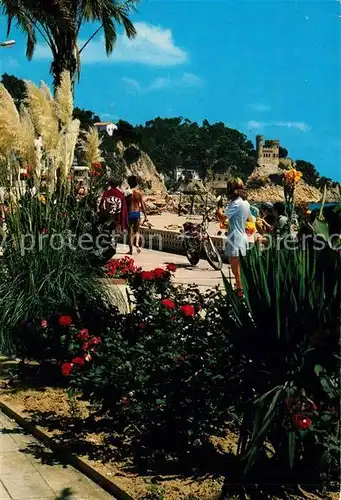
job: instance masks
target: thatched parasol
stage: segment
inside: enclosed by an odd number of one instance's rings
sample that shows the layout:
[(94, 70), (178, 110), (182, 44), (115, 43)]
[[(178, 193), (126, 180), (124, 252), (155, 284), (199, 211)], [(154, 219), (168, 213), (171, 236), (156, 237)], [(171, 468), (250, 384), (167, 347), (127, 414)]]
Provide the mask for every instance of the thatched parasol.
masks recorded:
[(186, 183), (182, 183), (179, 189), (180, 193), (184, 194), (185, 195), (204, 195), (208, 194), (208, 191), (201, 180), (191, 180), (190, 182)]

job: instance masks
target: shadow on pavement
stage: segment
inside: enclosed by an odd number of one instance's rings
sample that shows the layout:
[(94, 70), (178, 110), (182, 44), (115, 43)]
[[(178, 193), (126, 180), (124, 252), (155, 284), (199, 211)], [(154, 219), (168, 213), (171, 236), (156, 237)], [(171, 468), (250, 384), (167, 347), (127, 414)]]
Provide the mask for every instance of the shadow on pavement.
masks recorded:
[(72, 489), (68, 488), (64, 488), (60, 493), (55, 499), (56, 500), (72, 500)]

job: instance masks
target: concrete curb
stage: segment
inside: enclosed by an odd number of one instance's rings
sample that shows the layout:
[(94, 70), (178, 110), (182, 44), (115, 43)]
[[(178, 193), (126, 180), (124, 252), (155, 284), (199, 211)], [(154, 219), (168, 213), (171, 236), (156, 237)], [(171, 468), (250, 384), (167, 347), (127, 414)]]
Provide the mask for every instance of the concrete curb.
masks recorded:
[(87, 462), (71, 452), (66, 450), (59, 445), (41, 429), (37, 427), (25, 419), (22, 415), (0, 400), (0, 410), (15, 422), (53, 451), (63, 455), (67, 462), (80, 472), (97, 484), (104, 490), (118, 500), (136, 500), (131, 496), (110, 480), (91, 466)]

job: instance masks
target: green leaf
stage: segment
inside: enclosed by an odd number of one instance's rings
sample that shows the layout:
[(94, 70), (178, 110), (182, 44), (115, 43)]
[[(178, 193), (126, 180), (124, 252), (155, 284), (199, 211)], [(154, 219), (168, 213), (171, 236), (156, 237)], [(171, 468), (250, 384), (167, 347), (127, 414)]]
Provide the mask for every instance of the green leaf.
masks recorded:
[(296, 443), (296, 432), (294, 431), (289, 431), (288, 436), (288, 444), (289, 458), (289, 462), (290, 468), (293, 468), (295, 459)]
[(73, 400), (74, 399), (75, 389), (73, 388), (69, 388), (67, 391), (68, 396), (70, 400)]

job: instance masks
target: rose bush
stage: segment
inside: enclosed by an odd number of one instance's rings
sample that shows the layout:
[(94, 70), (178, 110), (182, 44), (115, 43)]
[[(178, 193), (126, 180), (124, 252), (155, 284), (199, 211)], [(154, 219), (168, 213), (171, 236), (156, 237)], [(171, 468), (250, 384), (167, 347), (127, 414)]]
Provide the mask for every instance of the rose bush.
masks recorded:
[[(62, 371), (67, 374), (70, 388), (89, 400), (93, 411), (103, 415), (110, 414), (114, 433), (121, 436), (122, 444), (138, 456), (150, 457), (157, 453), (177, 457), (188, 454), (191, 449), (200, 447), (209, 440), (212, 435), (224, 435), (231, 401), (238, 401), (239, 383), (238, 372), (232, 362), (229, 339), (222, 327), (222, 322), (216, 304), (221, 298), (215, 291), (203, 296), (196, 287), (176, 288), (169, 283), (169, 270), (160, 270), (167, 281), (169, 295), (164, 299), (156, 293), (147, 294), (145, 304), (138, 301), (130, 314), (118, 318), (115, 326), (104, 330), (99, 343), (89, 348), (87, 334), (75, 332), (69, 357), (63, 361)], [(158, 271), (153, 271), (153, 280), (142, 287), (155, 287), (155, 281), (160, 280)], [(75, 362), (75, 358), (86, 352), (90, 355), (89, 362), (85, 357), (82, 365)], [(139, 285), (142, 281), (141, 272), (135, 279)]]

